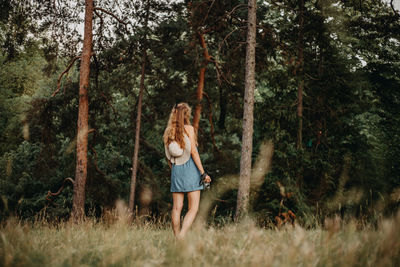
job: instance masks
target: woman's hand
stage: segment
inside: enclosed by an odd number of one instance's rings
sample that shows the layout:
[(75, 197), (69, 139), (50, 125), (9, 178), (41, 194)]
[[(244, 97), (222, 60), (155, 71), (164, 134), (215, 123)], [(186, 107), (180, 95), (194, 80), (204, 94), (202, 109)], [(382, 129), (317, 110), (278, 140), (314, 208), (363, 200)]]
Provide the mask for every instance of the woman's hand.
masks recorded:
[(167, 162), (170, 168), (171, 169), (172, 169), (172, 165), (170, 161), (167, 159)]
[(206, 175), (205, 180), (206, 183), (210, 183), (211, 181), (211, 179), (209, 175)]

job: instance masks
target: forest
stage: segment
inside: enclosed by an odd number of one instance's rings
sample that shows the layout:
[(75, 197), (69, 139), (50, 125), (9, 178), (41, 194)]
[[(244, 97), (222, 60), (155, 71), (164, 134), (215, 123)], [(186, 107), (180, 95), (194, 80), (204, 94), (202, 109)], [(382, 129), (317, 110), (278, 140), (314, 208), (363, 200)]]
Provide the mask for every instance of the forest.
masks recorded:
[[(193, 125), (198, 131), (199, 151), (203, 164), (213, 179), (211, 190), (201, 195), (210, 197), (208, 223), (218, 224), (234, 220), (238, 194), (245, 98), (247, 15), (247, 1), (231, 0), (162, 1), (158, 0), (134, 1), (123, 0), (86, 1), (86, 16), (85, 1), (2, 0), (0, 23), (0, 114), (0, 221), (15, 217), (22, 220), (56, 222), (67, 221), (73, 215), (99, 219), (112, 210), (118, 200), (124, 201), (136, 217), (143, 217), (150, 221), (168, 221), (171, 208), (170, 171), (165, 157), (162, 136), (174, 103), (187, 102), (193, 109)], [(268, 227), (295, 221), (305, 227), (311, 227), (329, 217), (354, 218), (374, 224), (380, 219), (397, 214), (400, 196), (400, 54), (400, 3), (396, 1), (366, 0), (257, 0), (255, 34), (255, 72), (253, 140), (251, 154), (252, 166), (268, 166), (250, 188), (248, 211), (258, 226)], [(85, 179), (80, 190), (83, 214), (73, 209), (79, 179)], [(78, 126), (86, 120), (86, 132), (81, 136)], [(88, 1), (93, 4), (88, 15)], [(86, 107), (87, 116), (80, 115)]]
[[(0, 0), (0, 266), (375, 266), (400, 266), (400, 16), (400, 0), (142, 0), (78, 0)], [(197, 217), (185, 238), (176, 239), (174, 224), (171, 173), (163, 138), (173, 107), (182, 102), (188, 103), (192, 110), (191, 123), (196, 134), (201, 162), (212, 180), (210, 190), (202, 190)], [(186, 194), (182, 216), (192, 211)]]

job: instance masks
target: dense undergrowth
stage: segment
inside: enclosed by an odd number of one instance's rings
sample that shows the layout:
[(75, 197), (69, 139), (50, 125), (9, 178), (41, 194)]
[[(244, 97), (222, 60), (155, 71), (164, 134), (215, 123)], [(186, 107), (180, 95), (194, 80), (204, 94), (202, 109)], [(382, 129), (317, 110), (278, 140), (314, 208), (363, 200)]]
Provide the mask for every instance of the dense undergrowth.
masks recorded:
[(388, 219), (381, 219), (377, 225), (361, 224), (355, 220), (344, 222), (337, 217), (325, 220), (323, 224), (307, 229), (297, 224), (280, 227), (259, 228), (250, 218), (239, 223), (227, 223), (223, 225), (206, 225), (196, 221), (191, 230), (182, 242), (175, 240), (168, 221), (150, 222), (143, 220), (130, 221), (123, 213), (113, 212), (99, 221), (90, 219), (80, 224), (60, 223), (52, 224), (42, 221), (27, 223), (12, 218), (3, 223), (0, 228), (0, 266), (7, 266), (400, 266), (400, 213), (395, 217)]

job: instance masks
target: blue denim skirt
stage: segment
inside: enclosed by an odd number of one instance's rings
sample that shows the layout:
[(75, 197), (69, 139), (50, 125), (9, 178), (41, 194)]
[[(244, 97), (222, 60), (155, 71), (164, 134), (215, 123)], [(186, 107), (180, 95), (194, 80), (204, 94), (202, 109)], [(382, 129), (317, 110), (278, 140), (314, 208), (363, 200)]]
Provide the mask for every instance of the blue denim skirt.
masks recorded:
[(199, 190), (203, 190), (204, 186), (200, 184), (201, 177), (200, 179), (201, 174), (193, 160), (191, 155), (189, 160), (183, 164), (179, 165), (172, 163), (171, 178), (171, 183), (170, 192), (187, 192)]

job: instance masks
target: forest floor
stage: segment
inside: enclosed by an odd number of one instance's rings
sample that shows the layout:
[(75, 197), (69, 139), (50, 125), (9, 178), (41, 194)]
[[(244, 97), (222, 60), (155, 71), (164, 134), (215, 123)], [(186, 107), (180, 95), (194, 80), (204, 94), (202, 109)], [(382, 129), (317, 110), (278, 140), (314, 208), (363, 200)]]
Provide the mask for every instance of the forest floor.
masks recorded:
[(0, 266), (400, 266), (400, 215), (396, 219), (384, 220), (376, 227), (365, 227), (361, 230), (352, 222), (344, 224), (334, 220), (327, 222), (324, 228), (305, 229), (299, 226), (287, 226), (280, 229), (264, 229), (257, 227), (250, 221), (237, 224), (230, 224), (220, 227), (202, 227), (196, 223), (183, 241), (175, 241), (170, 226), (145, 223), (140, 225), (127, 223), (123, 219), (112, 223), (87, 221), (80, 224), (63, 223), (55, 225), (43, 223), (24, 223), (11, 219), (0, 226)]

